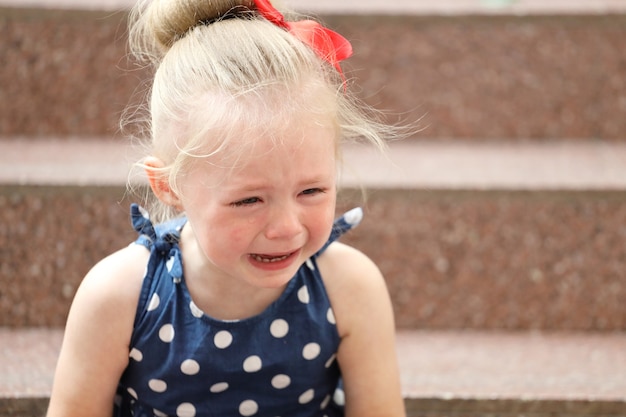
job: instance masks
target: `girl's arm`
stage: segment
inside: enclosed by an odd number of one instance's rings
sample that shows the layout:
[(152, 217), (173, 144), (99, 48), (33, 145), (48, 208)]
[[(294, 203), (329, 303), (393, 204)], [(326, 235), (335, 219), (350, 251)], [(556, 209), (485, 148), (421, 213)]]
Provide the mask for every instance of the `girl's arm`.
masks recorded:
[(401, 390), (395, 343), (395, 328), (392, 308), (385, 282), (378, 268), (369, 258), (354, 248), (338, 243), (333, 243), (319, 259), (319, 265), (334, 311), (341, 340), (338, 355), (338, 359), (344, 381), (346, 417), (405, 417), (405, 411)]
[(129, 343), (142, 281), (149, 253), (144, 247), (132, 245), (102, 260), (87, 274), (76, 294), (68, 317), (64, 338), (56, 370), (50, 403), (47, 417), (100, 417), (111, 417), (115, 392), (121, 375), (127, 365), (129, 353)]

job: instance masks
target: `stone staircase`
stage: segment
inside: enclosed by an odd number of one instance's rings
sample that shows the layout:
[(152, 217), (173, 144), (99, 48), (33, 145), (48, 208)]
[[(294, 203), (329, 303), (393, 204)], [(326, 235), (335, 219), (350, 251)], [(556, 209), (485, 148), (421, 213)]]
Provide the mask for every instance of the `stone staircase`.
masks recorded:
[[(392, 144), (388, 160), (360, 147), (348, 147), (339, 209), (364, 204), (366, 219), (346, 240), (371, 255), (386, 275), (395, 308), (403, 386), (409, 417), (532, 416), (626, 416), (626, 66), (626, 0), (548, 2), (521, 0), (498, 7), (495, 1), (341, 0), (294, 0), (290, 3), (299, 10), (321, 13), (325, 23), (352, 39), (356, 53), (346, 66), (367, 102), (409, 120), (421, 119), (423, 129), (412, 139)], [(99, 258), (134, 239), (127, 217), (129, 198), (124, 189), (135, 151), (117, 130), (120, 114), (141, 96), (145, 73), (126, 60), (124, 10), (133, 1), (0, 0), (0, 339), (0, 417), (32, 417), (44, 415), (68, 306), (83, 275)], [(367, 201), (361, 201), (360, 183), (367, 187)]]

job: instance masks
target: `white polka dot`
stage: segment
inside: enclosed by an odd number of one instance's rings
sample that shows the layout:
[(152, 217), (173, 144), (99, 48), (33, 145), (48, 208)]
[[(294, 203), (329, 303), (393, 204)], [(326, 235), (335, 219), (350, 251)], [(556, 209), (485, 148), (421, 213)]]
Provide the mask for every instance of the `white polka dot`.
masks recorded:
[(152, 391), (159, 393), (165, 392), (167, 389), (167, 385), (164, 381), (156, 379), (151, 379), (148, 383), (148, 385)]
[(181, 403), (177, 408), (176, 412), (178, 417), (195, 417), (196, 413), (196, 410), (192, 403)]
[(129, 387), (128, 389), (127, 387), (127, 391), (134, 399), (138, 399), (138, 395), (134, 389)]
[(282, 374), (278, 375), (277, 375), (273, 378), (271, 383), (274, 388), (279, 389), (283, 389), (287, 387), (291, 384), (291, 380), (289, 376)]
[(239, 407), (239, 412), (242, 416), (247, 417), (255, 415), (258, 411), (258, 405), (255, 401), (251, 400), (246, 400), (241, 403)]
[(351, 210), (344, 214), (344, 220), (349, 224), (354, 226), (360, 223), (363, 217), (363, 212), (361, 208), (358, 207)]
[(334, 325), (336, 324), (336, 320), (332, 308), (329, 308), (327, 312), (327, 318), (328, 322)]
[(192, 359), (187, 359), (181, 363), (181, 372), (182, 372), (187, 375), (195, 375), (199, 372), (200, 368), (199, 363), (196, 361)]
[(251, 373), (259, 371), (262, 367), (262, 361), (260, 357), (258, 356), (250, 356), (245, 360), (243, 364), (243, 368), (246, 372)]
[(308, 343), (303, 349), (303, 350), (302, 354), (304, 358), (308, 360), (312, 360), (319, 356), (321, 349), (320, 345), (316, 343)]
[(141, 351), (135, 348), (134, 348), (130, 351), (129, 356), (129, 357), (140, 363), (143, 359), (143, 355)]
[(229, 332), (225, 330), (224, 330), (217, 333), (214, 338), (214, 342), (215, 346), (221, 349), (224, 349), (230, 346), (233, 340), (232, 334)]
[(326, 363), (325, 366), (326, 368), (330, 368), (330, 367), (336, 359), (336, 354), (333, 354)]
[(312, 389), (308, 390), (301, 395), (300, 394), (299, 400), (298, 400), (300, 404), (306, 404), (312, 401), (314, 397), (314, 391), (315, 390)]
[(337, 390), (336, 388), (334, 395), (333, 394), (333, 399), (336, 404), (340, 406), (345, 406), (345, 394), (343, 390), (338, 388)]
[(189, 307), (191, 312), (193, 316), (197, 318), (201, 318), (204, 314), (204, 312), (197, 307), (193, 301), (191, 301)]
[(153, 294), (153, 295), (147, 308), (147, 311), (153, 311), (157, 309), (160, 303), (160, 299), (157, 293)]
[(139, 206), (139, 211), (143, 218), (147, 220), (149, 220), (150, 219), (149, 214), (143, 207)]
[(332, 396), (328, 395), (326, 397), (321, 404), (320, 409), (325, 409), (328, 405), (330, 401), (331, 397)]
[(220, 393), (225, 391), (229, 388), (229, 384), (225, 382), (221, 382), (223, 383), (217, 383), (211, 386), (210, 388), (210, 392), (215, 393)]
[(289, 325), (285, 320), (281, 319), (277, 319), (272, 322), (272, 323), (270, 327), (270, 331), (272, 335), (276, 338), (282, 338), (286, 336), (289, 330)]
[(168, 343), (172, 341), (175, 333), (173, 325), (169, 324), (165, 324), (167, 325), (162, 326), (160, 330), (159, 331), (159, 337), (163, 342)]
[(166, 265), (168, 272), (171, 272), (172, 269), (175, 261), (175, 257), (173, 256), (169, 256), (171, 257), (167, 260)]
[(313, 271), (315, 271), (315, 266), (310, 258), (306, 260), (306, 264), (309, 269)]
[(308, 288), (305, 284), (305, 286), (301, 287), (298, 292), (298, 299), (304, 304), (308, 304), (310, 300), (309, 291), (308, 292)]
[(153, 412), (156, 417), (168, 417), (167, 414), (155, 409), (153, 409)]

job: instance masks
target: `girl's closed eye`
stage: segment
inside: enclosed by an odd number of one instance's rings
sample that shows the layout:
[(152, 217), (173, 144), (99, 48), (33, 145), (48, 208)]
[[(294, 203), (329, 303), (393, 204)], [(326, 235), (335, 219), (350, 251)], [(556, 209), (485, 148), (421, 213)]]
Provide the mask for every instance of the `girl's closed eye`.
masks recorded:
[(240, 207), (253, 205), (257, 203), (261, 202), (261, 199), (257, 197), (251, 197), (236, 201), (232, 203), (231, 202), (231, 206), (236, 207)]
[(305, 190), (300, 194), (305, 195), (312, 195), (321, 194), (326, 192), (326, 190), (322, 188), (310, 188)]

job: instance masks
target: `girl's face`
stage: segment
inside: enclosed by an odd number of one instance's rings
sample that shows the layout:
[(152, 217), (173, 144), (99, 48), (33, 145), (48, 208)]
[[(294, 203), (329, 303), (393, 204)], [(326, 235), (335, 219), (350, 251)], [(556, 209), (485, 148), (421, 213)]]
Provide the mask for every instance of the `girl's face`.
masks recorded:
[(220, 167), (208, 160), (197, 163), (181, 182), (181, 202), (194, 237), (190, 243), (200, 250), (195, 252), (204, 257), (202, 267), (210, 276), (231, 279), (259, 288), (277, 288), (285, 285), (307, 259), (321, 248), (330, 234), (335, 211), (336, 193), (336, 156), (335, 131), (328, 127), (312, 126), (306, 130), (295, 129), (305, 135), (284, 136), (276, 142), (266, 138), (257, 138), (253, 148), (246, 148), (234, 169)]

